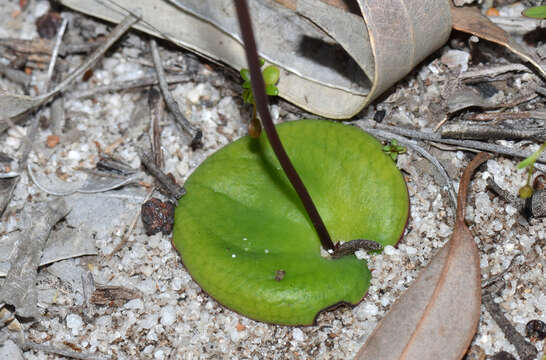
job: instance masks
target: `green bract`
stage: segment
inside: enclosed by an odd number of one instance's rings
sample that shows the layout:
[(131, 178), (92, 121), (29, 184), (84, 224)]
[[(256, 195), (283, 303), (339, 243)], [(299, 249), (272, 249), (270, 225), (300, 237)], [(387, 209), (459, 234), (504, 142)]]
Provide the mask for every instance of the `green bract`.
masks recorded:
[[(244, 137), (220, 150), (203, 162), (185, 183), (187, 194), (179, 200), (175, 216), (174, 244), (180, 253), (184, 264), (197, 283), (220, 303), (250, 318), (271, 323), (297, 325), (311, 324), (321, 310), (342, 302), (357, 304), (364, 296), (369, 286), (370, 274), (366, 262), (351, 255), (336, 260), (321, 256), (320, 241), (300, 201), (276, 159), (264, 134), (258, 140)], [(294, 165), (315, 202), (334, 242), (363, 238), (377, 241), (384, 245), (394, 245), (401, 237), (407, 220), (409, 207), (407, 190), (403, 177), (377, 140), (355, 127), (319, 120), (301, 120), (276, 126), (280, 137)]]
[(269, 84), (273, 85), (277, 83), (279, 79), (280, 75), (280, 71), (276, 66), (270, 65), (263, 70), (262, 73), (265, 84)]

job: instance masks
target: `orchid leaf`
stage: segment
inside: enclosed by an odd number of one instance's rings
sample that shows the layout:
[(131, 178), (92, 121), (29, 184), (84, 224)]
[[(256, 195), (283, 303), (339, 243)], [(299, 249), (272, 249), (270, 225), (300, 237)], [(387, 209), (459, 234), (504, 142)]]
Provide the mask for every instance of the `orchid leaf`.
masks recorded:
[[(264, 134), (257, 139), (244, 137), (228, 145), (205, 160), (185, 183), (187, 194), (179, 200), (175, 216), (174, 245), (180, 253), (184, 264), (196, 282), (209, 294), (225, 306), (250, 318), (270, 323), (294, 325), (312, 324), (320, 311), (340, 303), (357, 304), (367, 292), (371, 275), (366, 262), (350, 255), (335, 260), (321, 255), (320, 241), (300, 201), (277, 160)], [(407, 189), (403, 177), (377, 140), (355, 127), (322, 120), (301, 120), (278, 125), (277, 129), (288, 154), (315, 202), (334, 242), (363, 238), (377, 241), (384, 246), (396, 244), (402, 235), (408, 216), (409, 207)]]
[(537, 6), (529, 8), (523, 11), (523, 15), (527, 17), (539, 19), (546, 19), (546, 5), (541, 5), (543, 6)]

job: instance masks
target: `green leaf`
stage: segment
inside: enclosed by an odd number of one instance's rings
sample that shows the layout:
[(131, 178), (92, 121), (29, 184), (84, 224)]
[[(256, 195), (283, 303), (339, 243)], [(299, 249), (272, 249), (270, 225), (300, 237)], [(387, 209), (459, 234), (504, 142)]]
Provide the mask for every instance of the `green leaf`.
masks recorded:
[(279, 90), (278, 89), (275, 85), (271, 84), (267, 84), (265, 88), (265, 90), (266, 94), (272, 96), (276, 96), (279, 94)]
[(245, 89), (251, 89), (251, 82), (248, 80), (247, 80), (243, 82), (242, 87)]
[(240, 74), (242, 78), (245, 82), (248, 81), (250, 81), (250, 73), (248, 69), (244, 68), (240, 70)]
[(265, 84), (267, 85), (272, 84), (270, 85), (274, 85), (278, 82), (280, 75), (280, 69), (275, 66), (271, 65), (267, 67), (262, 72)]
[(260, 58), (259, 61), (259, 66), (262, 67), (265, 63), (264, 59)]
[(529, 8), (525, 10), (524, 10), (522, 14), (527, 17), (535, 18), (540, 19), (546, 19), (546, 5), (542, 5), (544, 6), (538, 6)]
[[(271, 323), (295, 325), (312, 324), (320, 311), (341, 302), (357, 304), (367, 292), (371, 275), (364, 260), (359, 260), (353, 255), (333, 260), (321, 256), (319, 239), (299, 199), (277, 161), (266, 137), (262, 134), (258, 139), (242, 138), (218, 151), (203, 162), (184, 184), (188, 194), (180, 199), (176, 210), (173, 243), (180, 253), (184, 264), (196, 282), (211, 296), (227, 307), (250, 318)], [(334, 242), (363, 238), (378, 241), (384, 246), (396, 244), (402, 235), (408, 216), (409, 207), (407, 190), (403, 177), (377, 140), (355, 127), (322, 120), (302, 120), (277, 125), (279, 135), (294, 165), (313, 198)]]

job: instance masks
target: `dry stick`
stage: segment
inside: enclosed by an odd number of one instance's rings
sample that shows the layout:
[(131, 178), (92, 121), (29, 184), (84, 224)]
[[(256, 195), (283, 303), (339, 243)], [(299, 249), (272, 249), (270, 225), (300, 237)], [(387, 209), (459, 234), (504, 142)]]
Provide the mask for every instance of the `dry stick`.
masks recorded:
[(481, 80), (485, 78), (491, 79), (495, 79), (499, 75), (509, 72), (531, 72), (531, 70), (526, 66), (522, 64), (507, 64), (509, 65), (504, 65), (492, 67), (488, 67), (484, 69), (468, 71), (463, 73), (459, 76), (459, 80), (470, 80), (468, 79), (477, 80)]
[[(145, 76), (138, 79), (118, 82), (107, 85), (94, 87), (95, 88), (74, 91), (68, 94), (71, 98), (81, 99), (88, 98), (100, 93), (112, 92), (156, 85), (160, 82), (155, 74), (150, 76)], [(192, 81), (199, 81), (199, 77), (193, 78), (187, 75), (166, 76), (166, 83), (171, 84)]]
[(480, 121), (503, 120), (508, 120), (529, 119), (546, 120), (546, 112), (536, 111), (529, 111), (525, 112), (492, 112), (473, 114), (468, 115), (464, 117), (465, 120), (474, 121)]
[(252, 28), (252, 24), (246, 0), (235, 0), (235, 4), (244, 43), (247, 62), (249, 68), (251, 79), (252, 89), (257, 109), (262, 121), (262, 124), (272, 148), (284, 171), (301, 200), (314, 226), (321, 241), (323, 248), (332, 254), (335, 248), (325, 225), (312, 199), (287, 154), (276, 131), (268, 109), (267, 96), (265, 92), (265, 86), (260, 69), (256, 45)]
[(96, 354), (91, 353), (79, 352), (71, 350), (65, 349), (60, 349), (52, 346), (40, 344), (35, 343), (30, 341), (26, 341), (23, 345), (24, 351), (32, 350), (55, 354), (71, 358), (85, 360), (103, 360), (110, 359), (110, 357), (101, 356)]
[(501, 279), (501, 277), (509, 271), (510, 271), (515, 262), (516, 259), (520, 256), (522, 256), (522, 254), (517, 254), (512, 257), (512, 258), (508, 266), (501, 272), (493, 276), (489, 279), (488, 280), (486, 284), (482, 285), (482, 290), (487, 288), (494, 284)]
[(139, 149), (139, 155), (141, 162), (151, 175), (157, 180), (172, 199), (176, 201), (182, 197), (186, 193), (185, 189), (174, 182), (172, 178), (167, 175), (160, 169), (156, 166), (152, 157), (147, 154), (143, 151)]
[(518, 332), (506, 317), (500, 305), (494, 301), (493, 292), (483, 292), (482, 300), (487, 310), (491, 316), (504, 333), (507, 340), (514, 345), (521, 360), (535, 360), (538, 352), (533, 345), (526, 341), (524, 337)]
[(161, 132), (160, 121), (163, 115), (164, 108), (164, 104), (158, 91), (154, 88), (152, 88), (149, 93), (148, 99), (148, 103), (150, 110), (150, 127), (151, 137), (150, 135), (151, 142), (152, 156), (153, 156), (155, 165), (160, 169), (164, 167), (164, 158), (161, 146)]
[(62, 23), (57, 33), (55, 45), (52, 52), (50, 61), (48, 66), (47, 77), (43, 88), (47, 91), (49, 88), (49, 83), (51, 80), (55, 66), (59, 51), (66, 28), (68, 23), (68, 19), (63, 19)]
[(380, 130), (363, 126), (363, 128), (372, 135), (380, 137), (386, 139), (395, 139), (401, 144), (409, 147), (431, 162), (435, 167), (437, 169), (440, 176), (443, 180), (448, 190), (449, 197), (451, 201), (453, 208), (457, 208), (457, 201), (453, 184), (446, 171), (442, 164), (431, 154), (423, 148), (413, 141), (384, 130)]
[(498, 140), (502, 139), (511, 140), (533, 140), (539, 142), (543, 142), (546, 138), (546, 129), (512, 129), (499, 127), (495, 127), (487, 125), (476, 125), (466, 124), (448, 124), (443, 127), (441, 133), (442, 137), (452, 138), (466, 140), (466, 139), (483, 140)]
[[(440, 143), (475, 149), (519, 158), (528, 158), (532, 153), (525, 152), (511, 149), (502, 145), (492, 144), (470, 140), (444, 139), (438, 134), (419, 131), (410, 129), (406, 129), (393, 126), (378, 124), (374, 124), (373, 126), (378, 129), (385, 130), (396, 134), (414, 139), (432, 141)], [(546, 171), (546, 166), (541, 165), (538, 163), (546, 164), (546, 156), (542, 155), (535, 164), (535, 167), (541, 171)]]
[(174, 116), (176, 120), (182, 127), (192, 138), (190, 146), (193, 150), (202, 147), (202, 130), (193, 127), (179, 109), (178, 105), (169, 90), (162, 65), (156, 41), (152, 38), (150, 42), (151, 51), (153, 60), (157, 74), (160, 89), (166, 104), (169, 110)]
[(525, 205), (525, 201), (513, 195), (501, 187), (494, 181), (492, 177), (490, 177), (486, 180), (487, 184), (487, 187), (505, 201), (515, 206), (517, 210), (521, 213), (524, 211)]

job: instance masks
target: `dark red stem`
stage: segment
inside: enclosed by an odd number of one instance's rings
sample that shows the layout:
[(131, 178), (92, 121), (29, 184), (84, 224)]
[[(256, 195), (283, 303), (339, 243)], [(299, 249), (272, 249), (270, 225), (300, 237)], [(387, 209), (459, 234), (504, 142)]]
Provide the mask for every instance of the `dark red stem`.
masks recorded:
[(246, 0), (235, 0), (235, 4), (240, 25), (248, 64), (251, 78), (251, 83), (256, 106), (262, 122), (262, 124), (273, 150), (283, 169), (302, 202), (315, 228), (324, 249), (334, 252), (334, 246), (326, 227), (314, 203), (296, 170), (292, 164), (281, 142), (272, 120), (268, 107), (267, 96), (265, 92), (265, 86), (260, 69), (259, 60), (248, 7)]

